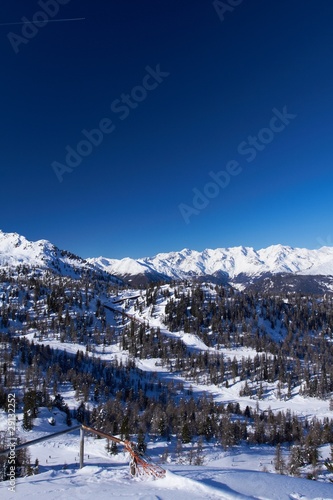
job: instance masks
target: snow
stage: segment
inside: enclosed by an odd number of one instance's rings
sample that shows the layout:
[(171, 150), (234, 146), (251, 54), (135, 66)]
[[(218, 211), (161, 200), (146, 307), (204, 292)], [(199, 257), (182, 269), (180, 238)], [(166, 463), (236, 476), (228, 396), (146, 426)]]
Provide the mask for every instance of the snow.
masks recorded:
[(113, 274), (128, 275), (144, 274), (148, 271), (152, 273), (158, 273), (174, 279), (186, 279), (196, 276), (212, 276), (223, 273), (231, 279), (241, 274), (246, 274), (254, 277), (267, 273), (297, 273), (307, 275), (333, 275), (333, 247), (327, 247), (311, 250), (278, 245), (273, 245), (257, 251), (250, 247), (241, 247), (209, 249), (199, 252), (194, 250), (184, 249), (178, 252), (160, 253), (153, 257), (146, 257), (138, 260), (127, 258), (119, 260), (115, 259), (109, 259), (101, 257), (97, 259), (87, 259), (91, 263)]
[[(85, 465), (81, 471), (78, 467), (78, 431), (34, 445), (30, 449), (32, 464), (37, 457), (40, 463), (40, 474), (17, 480), (15, 493), (8, 490), (8, 482), (0, 483), (0, 497), (7, 499), (31, 499), (40, 496), (46, 499), (57, 499), (61, 496), (82, 499), (91, 499), (94, 495), (100, 499), (119, 498), (174, 500), (181, 499), (221, 499), (324, 500), (333, 499), (333, 484), (277, 475), (272, 462), (275, 450), (269, 446), (251, 447), (243, 445), (226, 452), (205, 443), (206, 466), (193, 466), (176, 463), (174, 456), (163, 467), (168, 470), (165, 479), (143, 481), (129, 476), (127, 455), (122, 452), (115, 457), (109, 456), (105, 449), (105, 441), (87, 437), (85, 445)], [(96, 259), (89, 264), (113, 273), (117, 264), (117, 272), (137, 273), (149, 270), (174, 276), (188, 276), (194, 273), (206, 273), (225, 272), (232, 276), (244, 272), (256, 274), (273, 269), (286, 272), (315, 273), (320, 269), (323, 273), (333, 274), (333, 248), (325, 247), (318, 250), (294, 249), (279, 244), (259, 251), (244, 247), (198, 252), (186, 249), (136, 261), (132, 259)], [(258, 402), (250, 397), (239, 397), (239, 391), (244, 383), (231, 379), (228, 387), (197, 383), (168, 372), (158, 359), (136, 360), (137, 367), (144, 371), (155, 372), (157, 377), (183, 382), (185, 390), (191, 388), (193, 395), (211, 394), (215, 400), (226, 403), (238, 401), (242, 409), (247, 405), (253, 408), (259, 403), (260, 410), (285, 411), (289, 409), (305, 419), (332, 417), (328, 401), (301, 397), (295, 387), (290, 399), (279, 399), (275, 396), (276, 386), (272, 384), (264, 384), (264, 398)], [(0, 266), (27, 264), (44, 268), (55, 258), (62, 266), (71, 265), (71, 259), (45, 240), (32, 243), (16, 233), (6, 234), (0, 231)], [(160, 328), (162, 334), (179, 338), (191, 349), (199, 351), (215, 351), (196, 336), (182, 331), (172, 332), (166, 329), (162, 321), (166, 299), (161, 299), (153, 309), (145, 308), (141, 314), (133, 307), (138, 295), (138, 290), (129, 290), (109, 299), (113, 308), (122, 311), (124, 306), (123, 299), (130, 303), (126, 309), (128, 316), (135, 316), (136, 320), (149, 322), (150, 327)], [(43, 408), (35, 420), (33, 432), (23, 432), (21, 428), (22, 415), (18, 415), (20, 434), (26, 440), (31, 440), (66, 428), (65, 417), (59, 410)], [(111, 361), (115, 356), (124, 361), (129, 357), (128, 352), (120, 349), (118, 344), (107, 346), (95, 346), (88, 355)], [(241, 360), (258, 354), (255, 350), (247, 348), (231, 348), (219, 350), (226, 358)], [(63, 343), (51, 337), (41, 339), (41, 343), (72, 353), (85, 349), (82, 344)], [(149, 443), (148, 450), (156, 462), (170, 443), (158, 441)], [(78, 406), (73, 390), (62, 391), (66, 403), (72, 408)], [(0, 430), (6, 429), (6, 415), (0, 411)], [(85, 267), (85, 262), (78, 259), (74, 265)], [(330, 450), (322, 449), (322, 458), (328, 456)], [(34, 332), (30, 332), (26, 337), (33, 338)]]
[(53, 269), (58, 267), (64, 274), (74, 274), (76, 273), (64, 272), (65, 268), (74, 265), (77, 267), (82, 267), (86, 266), (83, 260), (78, 257), (61, 252), (59, 249), (46, 240), (41, 240), (34, 242), (30, 242), (24, 237), (16, 233), (5, 233), (0, 230), (0, 267), (8, 266), (13, 267), (20, 265), (25, 265), (32, 267), (44, 269), (49, 267)]
[[(94, 456), (81, 470), (76, 466), (63, 469), (54, 463), (57, 458), (59, 464), (64, 463), (67, 456), (67, 447), (56, 448), (56, 457), (48, 470), (37, 475), (17, 480), (15, 492), (8, 491), (8, 482), (0, 483), (0, 497), (11, 500), (42, 498), (49, 500), (58, 500), (61, 495), (66, 498), (85, 499), (97, 498), (101, 500), (126, 498), (148, 500), (162, 500), (233, 499), (306, 500), (333, 500), (333, 485), (295, 478), (264, 472), (248, 470), (239, 462), (233, 462), (230, 466), (222, 467), (218, 465), (202, 466), (189, 466), (177, 465), (167, 466), (166, 478), (156, 480), (148, 479), (130, 478), (127, 465), (120, 464), (110, 459), (106, 460), (102, 457)], [(53, 454), (52, 441), (48, 449)]]
[(197, 276), (219, 276), (224, 275), (231, 279), (241, 274), (257, 277), (265, 273), (295, 273), (307, 275), (333, 275), (333, 247), (324, 247), (312, 250), (279, 245), (274, 245), (258, 250), (244, 246), (228, 248), (206, 249), (201, 252), (188, 249), (184, 249), (178, 252), (160, 253), (153, 257), (147, 257), (139, 259), (124, 258), (119, 260), (105, 257), (92, 258), (84, 260), (73, 255), (62, 252), (47, 240), (32, 242), (16, 233), (5, 233), (0, 230), (0, 267), (7, 266), (13, 267), (22, 264), (33, 266), (37, 268), (48, 268), (60, 270), (66, 274), (71, 274), (68, 268), (72, 267), (84, 269), (94, 269), (121, 276), (150, 275), (166, 276), (173, 279), (188, 279)]
[(119, 260), (101, 257), (94, 259), (87, 259), (87, 261), (101, 269), (106, 271), (112, 274), (118, 274), (123, 276), (128, 275), (144, 274), (147, 270), (148, 266), (140, 262), (130, 258), (124, 258)]
[(100, 273), (101, 269), (88, 263), (87, 261), (69, 252), (61, 250), (47, 240), (39, 240), (34, 242), (28, 241), (25, 237), (15, 233), (5, 233), (0, 230), (0, 267), (10, 267), (12, 268), (23, 265), (40, 270), (50, 270), (54, 273), (75, 278), (80, 277), (83, 271), (88, 272), (95, 271)]
[[(267, 445), (240, 445), (225, 451), (219, 446), (204, 442), (205, 466), (192, 466), (179, 463), (175, 453), (176, 443), (175, 435), (168, 443), (159, 437), (148, 443), (148, 452), (157, 464), (164, 451), (168, 450), (170, 457), (162, 466), (167, 472), (165, 478), (156, 480), (130, 477), (128, 464), (129, 456), (121, 450), (117, 456), (111, 456), (106, 452), (104, 439), (96, 439), (91, 436), (85, 437), (85, 448), (84, 467), (79, 470), (79, 430), (52, 438), (29, 447), (32, 464), (38, 457), (40, 474), (16, 480), (15, 493), (8, 490), (9, 482), (0, 482), (0, 497), (9, 500), (26, 500), (42, 497), (48, 500), (57, 500), (61, 497), (87, 500), (95, 497), (101, 500), (112, 498), (118, 499), (163, 500), (203, 499), (314, 500), (333, 500), (333, 485), (329, 483), (290, 477), (276, 474), (273, 463), (275, 448)], [(56, 408), (40, 408), (32, 431), (27, 432), (22, 430), (22, 413), (17, 412), (17, 431), (26, 441), (36, 439), (67, 428), (65, 421), (65, 414)], [(265, 400), (259, 402), (261, 410), (272, 406), (273, 411), (290, 409), (308, 416), (329, 416), (328, 402), (294, 396), (290, 401), (274, 401)], [(239, 387), (235, 384), (228, 388), (219, 389), (215, 386), (192, 384), (194, 391), (211, 392), (216, 400), (231, 401), (239, 401), (242, 407), (249, 402), (253, 407), (257, 401), (238, 397)], [(156, 360), (143, 360), (138, 363), (138, 367), (159, 372), (159, 367), (155, 367)], [(73, 391), (62, 392), (69, 407), (77, 405)], [(7, 421), (5, 412), (0, 410), (0, 430), (5, 430)], [(320, 449), (320, 455), (324, 458), (329, 455), (329, 445)], [(184, 456), (189, 449), (190, 445), (184, 445)], [(53, 416), (54, 426), (49, 423)], [(184, 387), (191, 386), (188, 381)]]

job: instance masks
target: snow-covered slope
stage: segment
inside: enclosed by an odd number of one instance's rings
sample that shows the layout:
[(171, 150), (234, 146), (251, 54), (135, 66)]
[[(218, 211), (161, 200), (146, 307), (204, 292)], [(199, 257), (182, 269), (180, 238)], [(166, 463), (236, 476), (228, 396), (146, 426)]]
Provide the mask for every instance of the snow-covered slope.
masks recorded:
[(84, 274), (98, 271), (100, 274), (101, 270), (89, 263), (85, 260), (65, 250), (61, 250), (45, 239), (34, 242), (28, 241), (25, 237), (15, 233), (5, 233), (0, 230), (0, 267), (11, 267), (24, 266), (44, 270), (49, 270), (55, 273), (67, 276), (78, 277)]
[(31, 242), (24, 237), (16, 233), (5, 233), (0, 230), (0, 267), (24, 265), (42, 269), (47, 269), (66, 275), (76, 275), (84, 271), (97, 271), (110, 274), (127, 280), (133, 283), (171, 279), (188, 279), (192, 278), (211, 279), (221, 282), (230, 281), (236, 283), (252, 280), (268, 274), (287, 273), (312, 276), (318, 275), (333, 276), (333, 247), (323, 247), (319, 249), (312, 250), (279, 245), (273, 245), (260, 250), (256, 250), (250, 247), (237, 247), (229, 248), (207, 249), (202, 252), (186, 249), (176, 252), (160, 253), (155, 256), (138, 259), (125, 258), (120, 260), (102, 257), (85, 260), (67, 251), (60, 250), (48, 241), (42, 240)]
[(244, 470), (236, 470), (232, 468), (225, 470), (218, 467), (205, 468), (192, 466), (174, 467), (167, 471), (166, 478), (153, 481), (143, 481), (132, 479), (128, 477), (127, 467), (104, 463), (100, 465), (97, 461), (97, 465), (87, 465), (81, 470), (70, 468), (62, 471), (60, 467), (55, 470), (17, 480), (15, 491), (11, 492), (5, 482), (0, 484), (0, 492), (7, 500), (26, 500), (38, 498), (43, 498), (49, 500), (57, 500), (61, 497), (85, 500), (96, 498), (100, 500), (119, 499), (162, 500), (237, 500), (332, 500), (332, 486), (314, 481), (274, 474)]
[[(328, 482), (316, 481), (276, 474), (272, 463), (274, 456), (274, 448), (242, 446), (237, 448), (234, 453), (217, 451), (214, 446), (204, 443), (206, 464), (197, 467), (174, 462), (175, 450), (171, 451), (168, 462), (161, 464), (166, 471), (165, 478), (155, 480), (151, 478), (137, 477), (130, 477), (128, 463), (130, 457), (120, 449), (117, 456), (108, 454), (105, 449), (106, 439), (95, 439), (91, 436), (85, 436), (84, 457), (84, 467), (79, 469), (79, 430), (60, 436), (55, 436), (48, 440), (30, 446), (31, 463), (39, 462), (39, 474), (16, 479), (12, 484), (8, 481), (0, 482), (0, 497), (9, 500), (26, 500), (40, 498), (47, 500), (59, 500), (59, 498), (85, 500), (96, 498), (100, 500), (118, 499), (163, 500), (264, 500), (332, 500), (332, 485)], [(24, 440), (33, 440), (68, 428), (64, 422), (64, 415), (56, 409), (40, 408), (33, 431), (24, 432)], [(154, 457), (154, 461), (158, 461), (162, 452), (172, 444), (157, 440), (149, 443), (149, 451)], [(0, 410), (0, 430), (7, 430), (7, 415)], [(55, 426), (51, 427), (48, 422), (49, 415), (54, 416)], [(22, 416), (20, 413), (17, 428), (20, 433)]]
[(172, 279), (187, 279), (193, 277), (215, 277), (221, 280), (233, 279), (241, 275), (245, 275), (249, 277), (258, 277), (268, 273), (290, 273), (308, 275), (333, 275), (333, 247), (324, 247), (315, 250), (311, 250), (278, 245), (274, 245), (257, 251), (252, 248), (246, 247), (221, 248), (213, 250), (209, 248), (201, 252), (188, 249), (184, 249), (178, 252), (162, 253), (158, 254), (154, 257), (148, 257), (136, 260), (127, 258), (121, 260), (100, 258), (87, 260), (91, 263), (119, 276), (125, 277), (148, 273), (152, 275), (166, 276)]
[(141, 283), (152, 281), (168, 280), (170, 276), (164, 273), (160, 273), (151, 265), (143, 260), (136, 260), (129, 258), (124, 258), (120, 260), (101, 257), (88, 259), (87, 262), (96, 267), (111, 274), (132, 282), (132, 284)]

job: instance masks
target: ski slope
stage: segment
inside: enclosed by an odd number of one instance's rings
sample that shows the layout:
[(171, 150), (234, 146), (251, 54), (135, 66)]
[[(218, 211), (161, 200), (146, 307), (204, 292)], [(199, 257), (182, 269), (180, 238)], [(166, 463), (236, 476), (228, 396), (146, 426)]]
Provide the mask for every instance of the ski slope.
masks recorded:
[[(171, 455), (162, 466), (167, 472), (165, 478), (156, 480), (130, 477), (128, 464), (129, 460), (128, 454), (120, 449), (117, 456), (109, 455), (105, 448), (106, 440), (89, 436), (85, 437), (84, 458), (84, 467), (79, 470), (79, 430), (30, 446), (31, 464), (38, 458), (39, 464), (39, 474), (16, 480), (15, 491), (9, 491), (9, 481), (0, 482), (0, 498), (8, 500), (28, 500), (38, 498), (49, 500), (59, 500), (59, 497), (90, 500), (96, 497), (100, 500), (117, 499), (168, 500), (226, 499), (289, 500), (333, 500), (333, 484), (297, 478), (276, 474), (272, 463), (275, 449), (268, 446), (239, 446), (232, 450), (223, 452), (205, 444), (206, 464), (201, 467), (175, 463), (173, 443), (158, 439), (148, 443), (148, 452), (157, 461), (167, 447)], [(17, 431), (27, 441), (62, 430), (67, 429), (63, 413), (56, 409), (41, 408), (32, 431), (24, 432), (21, 427), (21, 415), (19, 414)], [(0, 430), (6, 429), (6, 413), (0, 411)], [(48, 420), (52, 414), (56, 425), (51, 426)], [(321, 450), (323, 454), (328, 453), (328, 449)]]
[(333, 485), (323, 483), (262, 472), (257, 472), (246, 470), (233, 470), (213, 467), (177, 466), (170, 467), (164, 479), (152, 480), (142, 480), (130, 478), (127, 467), (120, 465), (104, 464), (98, 465), (87, 465), (81, 469), (52, 470), (33, 476), (17, 480), (15, 492), (9, 492), (6, 482), (0, 483), (0, 492), (1, 498), (11, 500), (43, 498), (49, 500), (59, 500), (59, 497), (88, 500), (94, 498), (101, 500), (118, 499), (166, 500), (228, 499), (311, 500), (333, 500)]

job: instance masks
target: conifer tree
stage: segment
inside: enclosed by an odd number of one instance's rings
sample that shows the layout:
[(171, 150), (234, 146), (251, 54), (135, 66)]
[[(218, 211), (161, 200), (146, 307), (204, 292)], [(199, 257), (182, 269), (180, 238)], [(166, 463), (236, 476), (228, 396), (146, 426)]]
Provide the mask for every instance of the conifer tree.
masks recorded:
[(282, 455), (281, 446), (279, 442), (276, 446), (276, 450), (274, 460), (274, 466), (276, 471), (280, 474), (284, 474), (285, 472), (285, 462)]

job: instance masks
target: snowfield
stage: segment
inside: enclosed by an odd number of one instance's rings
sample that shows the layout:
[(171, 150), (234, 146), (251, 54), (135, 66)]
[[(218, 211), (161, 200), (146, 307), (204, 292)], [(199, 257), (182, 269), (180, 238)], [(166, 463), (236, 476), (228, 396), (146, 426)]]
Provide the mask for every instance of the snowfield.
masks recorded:
[(102, 461), (100, 465), (87, 465), (81, 469), (52, 470), (30, 477), (17, 480), (15, 492), (9, 492), (6, 482), (0, 483), (0, 497), (10, 500), (44, 498), (48, 500), (58, 500), (60, 496), (64, 498), (85, 499), (97, 498), (101, 500), (129, 498), (147, 500), (222, 499), (313, 500), (333, 500), (333, 486), (323, 483), (262, 472), (256, 472), (243, 469), (213, 467), (177, 466), (168, 467), (165, 479), (149, 480), (143, 480), (129, 477), (128, 466), (107, 464)]
[(81, 270), (100, 271), (126, 278), (138, 275), (148, 275), (162, 278), (181, 279), (190, 279), (194, 277), (214, 276), (232, 279), (240, 275), (246, 275), (252, 277), (258, 277), (266, 273), (289, 273), (307, 275), (318, 275), (333, 276), (333, 247), (324, 246), (318, 249), (294, 248), (277, 244), (258, 250), (244, 246), (228, 248), (206, 249), (200, 252), (186, 248), (180, 251), (165, 253), (160, 253), (153, 257), (146, 257), (138, 259), (129, 258), (117, 259), (103, 257), (83, 259), (68, 252), (62, 251), (46, 240), (32, 242), (17, 233), (6, 233), (0, 230), (0, 267), (15, 267), (19, 265), (27, 265), (42, 269), (48, 268), (72, 277)]
[[(38, 458), (39, 462), (39, 474), (16, 480), (15, 491), (9, 491), (9, 481), (0, 482), (0, 498), (8, 500), (25, 500), (39, 498), (50, 500), (59, 500), (59, 497), (87, 500), (94, 498), (101, 500), (116, 499), (167, 500), (227, 499), (278, 500), (333, 500), (333, 484), (297, 478), (276, 474), (272, 463), (274, 455), (274, 448), (267, 446), (240, 446), (225, 452), (212, 446), (205, 445), (206, 466), (192, 466), (174, 463), (170, 458), (161, 464), (166, 471), (166, 477), (162, 479), (142, 478), (134, 478), (130, 476), (128, 464), (130, 456), (119, 449), (118, 455), (110, 457), (105, 448), (106, 440), (87, 436), (85, 440), (84, 468), (79, 469), (79, 430), (30, 446), (31, 464)], [(17, 432), (27, 441), (66, 429), (63, 413), (56, 409), (41, 408), (32, 432), (24, 432), (21, 428), (22, 415), (18, 415)], [(148, 452), (156, 463), (165, 449), (174, 450), (172, 443), (158, 439), (148, 444)], [(0, 415), (0, 431), (6, 428), (6, 414), (2, 411)], [(50, 416), (54, 417), (56, 426), (51, 426), (47, 420)], [(321, 453), (328, 454), (328, 446)]]
[(91, 264), (116, 275), (129, 275), (144, 274), (148, 271), (152, 273), (158, 273), (173, 279), (186, 279), (195, 276), (215, 276), (222, 273), (227, 277), (232, 278), (244, 273), (250, 276), (258, 276), (265, 273), (297, 273), (307, 275), (333, 275), (333, 247), (323, 247), (319, 249), (311, 250), (303, 248), (293, 248), (281, 245), (273, 245), (263, 249), (257, 250), (250, 247), (237, 247), (229, 248), (207, 249), (201, 252), (188, 249), (184, 249), (178, 252), (160, 253), (155, 256), (138, 259), (125, 258), (120, 260), (102, 257), (87, 259)]

